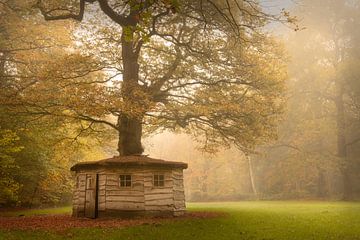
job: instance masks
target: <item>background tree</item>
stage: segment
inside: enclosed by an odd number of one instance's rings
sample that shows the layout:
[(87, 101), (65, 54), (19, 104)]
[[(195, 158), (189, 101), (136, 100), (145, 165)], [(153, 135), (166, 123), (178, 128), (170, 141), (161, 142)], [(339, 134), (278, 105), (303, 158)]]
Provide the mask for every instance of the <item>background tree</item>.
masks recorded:
[[(41, 92), (39, 81), (41, 74), (53, 57), (63, 52), (66, 45), (70, 49), (71, 24), (59, 23), (48, 25), (43, 20), (41, 16), (34, 14), (31, 8), (33, 3), (26, 1), (0, 1), (0, 23), (1, 27), (0, 56), (1, 65), (0, 80), (0, 159), (1, 163), (0, 176), (1, 191), (0, 196), (0, 205), (13, 205), (32, 206), (61, 204), (70, 201), (72, 183), (69, 169), (71, 165), (86, 156), (88, 159), (104, 157), (105, 153), (96, 145), (100, 144), (92, 137), (87, 137), (86, 127), (78, 121), (66, 122), (54, 118), (50, 120), (44, 116), (30, 114), (31, 105), (23, 102), (19, 96), (24, 96), (35, 99), (33, 102), (36, 106), (35, 95), (37, 91)], [(28, 92), (29, 87), (35, 92)], [(78, 136), (80, 131), (84, 137)], [(92, 146), (91, 151), (86, 146)], [(78, 140), (75, 145), (74, 139)]]
[[(352, 188), (357, 185), (359, 163), (357, 150), (359, 125), (356, 116), (355, 99), (359, 96), (355, 82), (359, 77), (357, 69), (353, 64), (359, 62), (358, 47), (358, 34), (357, 27), (359, 23), (358, 13), (359, 1), (334, 1), (328, 0), (313, 2), (303, 0), (299, 5), (295, 14), (302, 18), (306, 30), (290, 35), (287, 39), (289, 52), (292, 57), (292, 62), (289, 66), (291, 79), (288, 83), (289, 97), (286, 117), (280, 128), (280, 139), (265, 151), (264, 159), (271, 159), (270, 162), (259, 163), (259, 172), (266, 172), (261, 181), (268, 184), (266, 191), (275, 191), (280, 195), (285, 192), (293, 191), (292, 197), (308, 196), (325, 197), (338, 197), (341, 193), (345, 199), (353, 198), (356, 190)], [(286, 170), (281, 174), (273, 174), (282, 170)]]
[(5, 130), (1, 129), (0, 134), (0, 161), (1, 165), (0, 170), (0, 205), (6, 204), (10, 202), (15, 202), (18, 200), (17, 196), (19, 188), (20, 188), (19, 183), (15, 181), (13, 176), (14, 170), (18, 167), (16, 164), (12, 155), (17, 152), (21, 151), (21, 146), (17, 145), (16, 141), (18, 141), (18, 137), (13, 132), (9, 130)]

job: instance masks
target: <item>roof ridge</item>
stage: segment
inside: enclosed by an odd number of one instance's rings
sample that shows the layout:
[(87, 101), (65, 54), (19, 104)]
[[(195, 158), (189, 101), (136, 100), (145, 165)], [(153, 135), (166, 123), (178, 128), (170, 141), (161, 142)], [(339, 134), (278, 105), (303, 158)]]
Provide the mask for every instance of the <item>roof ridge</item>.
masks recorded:
[(114, 156), (111, 158), (104, 159), (96, 161), (94, 161), (80, 162), (71, 167), (71, 170), (74, 171), (81, 168), (94, 167), (98, 167), (103, 166), (101, 167), (114, 166), (163, 166), (186, 169), (188, 166), (188, 164), (183, 162), (171, 161), (160, 159), (152, 158), (144, 155), (138, 156), (134, 155), (130, 155), (128, 156)]

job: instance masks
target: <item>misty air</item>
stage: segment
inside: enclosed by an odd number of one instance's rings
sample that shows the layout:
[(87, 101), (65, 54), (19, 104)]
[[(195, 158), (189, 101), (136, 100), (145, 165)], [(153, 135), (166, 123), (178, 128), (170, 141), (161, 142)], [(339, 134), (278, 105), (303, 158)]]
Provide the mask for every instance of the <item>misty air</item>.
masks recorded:
[(40, 0), (0, 0), (0, 239), (136, 239), (239, 240), (244, 239), (267, 240), (360, 240), (360, 0)]

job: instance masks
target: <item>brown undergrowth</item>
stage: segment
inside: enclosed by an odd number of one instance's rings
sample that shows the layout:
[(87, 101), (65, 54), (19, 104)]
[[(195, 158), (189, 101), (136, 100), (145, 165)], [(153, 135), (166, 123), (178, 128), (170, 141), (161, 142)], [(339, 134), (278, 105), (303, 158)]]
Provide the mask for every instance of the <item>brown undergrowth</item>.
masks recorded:
[(189, 219), (203, 219), (224, 216), (224, 213), (204, 212), (189, 212), (184, 215), (179, 217), (148, 217), (128, 219), (112, 218), (96, 219), (78, 218), (74, 218), (69, 215), (51, 215), (11, 217), (0, 217), (0, 229), (13, 230), (48, 230), (61, 231), (72, 228), (86, 228), (90, 227), (109, 228), (117, 228), (141, 225), (157, 225), (168, 222), (175, 221), (179, 221)]

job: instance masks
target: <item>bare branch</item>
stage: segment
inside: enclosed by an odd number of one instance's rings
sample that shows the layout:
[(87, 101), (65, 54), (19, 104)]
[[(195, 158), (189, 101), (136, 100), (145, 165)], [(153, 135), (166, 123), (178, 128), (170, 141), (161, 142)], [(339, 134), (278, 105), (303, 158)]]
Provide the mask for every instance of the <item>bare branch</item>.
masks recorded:
[[(85, 7), (85, 1), (87, 0), (80, 0), (80, 9), (78, 14), (70, 13), (58, 15), (52, 15), (54, 12), (59, 11), (67, 11), (67, 9), (56, 9), (46, 10), (42, 4), (41, 5), (41, 0), (38, 0), (38, 1), (35, 6), (36, 7), (40, 10), (41, 14), (43, 15), (45, 20), (49, 21), (56, 20), (60, 20), (73, 19), (77, 21), (82, 21), (84, 15)], [(90, 2), (94, 2), (92, 1), (87, 1)]]

